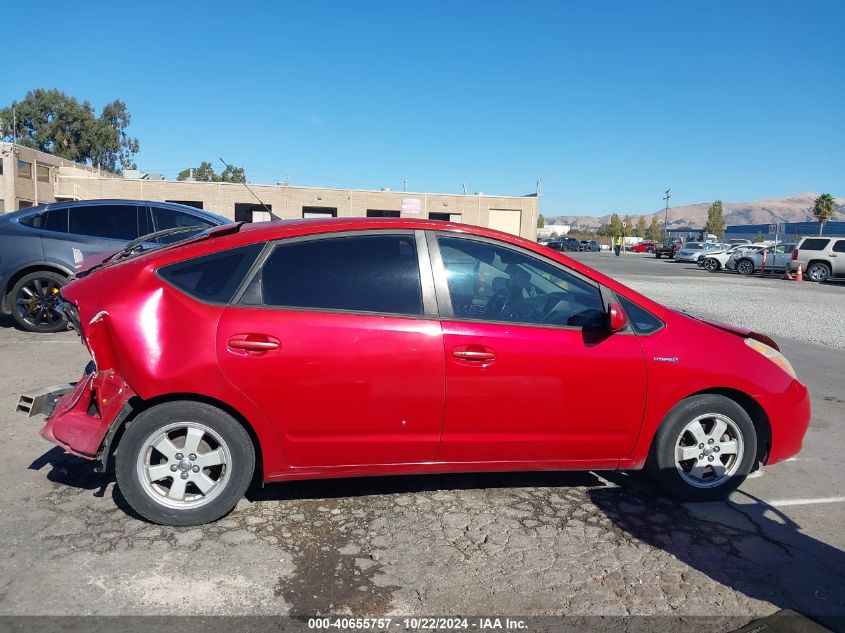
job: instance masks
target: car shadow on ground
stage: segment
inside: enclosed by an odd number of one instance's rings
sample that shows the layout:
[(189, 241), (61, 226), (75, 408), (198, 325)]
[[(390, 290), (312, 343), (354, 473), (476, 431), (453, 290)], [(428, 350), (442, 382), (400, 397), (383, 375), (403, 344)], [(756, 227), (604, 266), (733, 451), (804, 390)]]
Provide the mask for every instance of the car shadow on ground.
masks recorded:
[(591, 501), (623, 532), (637, 541), (659, 548), (719, 583), (751, 598), (769, 602), (783, 609), (791, 609), (815, 619), (835, 631), (845, 631), (845, 553), (802, 532), (799, 524), (778, 509), (747, 493), (735, 492), (728, 501), (701, 503), (681, 503), (662, 496), (642, 474), (606, 473), (606, 477), (620, 486), (595, 488), (588, 491)]

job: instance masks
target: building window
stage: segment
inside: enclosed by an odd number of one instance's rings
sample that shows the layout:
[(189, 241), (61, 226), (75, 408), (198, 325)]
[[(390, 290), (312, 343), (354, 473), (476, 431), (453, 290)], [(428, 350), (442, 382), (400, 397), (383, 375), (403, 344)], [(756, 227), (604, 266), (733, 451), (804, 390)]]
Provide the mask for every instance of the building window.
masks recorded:
[(33, 206), (33, 202), (31, 201), (26, 200), (22, 199), (18, 199), (18, 210), (21, 210)]
[(367, 209), (366, 213), (366, 217), (374, 218), (393, 217), (400, 218), (400, 211), (388, 210)]
[(337, 217), (337, 208), (332, 207), (303, 206), (302, 211), (302, 218), (316, 218)]
[(456, 222), (461, 222), (461, 213), (435, 212), (429, 212), (429, 219)]
[(17, 165), (18, 177), (23, 178), (32, 179), (32, 166), (29, 162), (19, 159)]
[(5, 213), (5, 199), (1, 198), (0, 199), (0, 213)]
[(199, 209), (203, 209), (203, 201), (175, 200), (166, 200), (166, 202), (174, 203), (183, 205), (188, 206)]
[(42, 182), (49, 183), (49, 174), (50, 174), (48, 166), (39, 164), (36, 164), (36, 177), (38, 181)]
[(0, 158), (0, 176), (2, 176), (4, 172), (3, 169), (4, 163), (4, 159), (2, 158)]

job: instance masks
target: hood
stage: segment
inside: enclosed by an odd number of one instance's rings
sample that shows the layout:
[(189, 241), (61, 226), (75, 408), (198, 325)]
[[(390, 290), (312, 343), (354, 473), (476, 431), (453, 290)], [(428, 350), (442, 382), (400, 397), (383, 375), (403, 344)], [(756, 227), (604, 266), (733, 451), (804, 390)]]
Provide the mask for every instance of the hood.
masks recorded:
[(759, 333), (740, 327), (718, 321), (705, 318), (683, 312), (678, 313), (709, 325), (726, 332), (734, 334), (743, 338), (751, 338), (767, 345), (778, 351), (780, 351), (776, 342), (766, 335)]

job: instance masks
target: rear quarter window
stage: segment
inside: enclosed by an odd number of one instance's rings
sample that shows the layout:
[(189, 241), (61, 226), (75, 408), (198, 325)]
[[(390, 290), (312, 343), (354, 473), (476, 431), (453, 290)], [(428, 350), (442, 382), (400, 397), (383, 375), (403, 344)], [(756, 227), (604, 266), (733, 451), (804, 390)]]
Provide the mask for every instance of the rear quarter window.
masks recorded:
[(830, 241), (829, 239), (817, 238), (809, 238), (811, 239), (806, 239), (800, 244), (799, 250), (807, 250), (820, 251), (825, 249)]
[(169, 283), (191, 296), (204, 302), (224, 304), (229, 302), (263, 247), (263, 243), (218, 252), (164, 267), (158, 270), (160, 276)]

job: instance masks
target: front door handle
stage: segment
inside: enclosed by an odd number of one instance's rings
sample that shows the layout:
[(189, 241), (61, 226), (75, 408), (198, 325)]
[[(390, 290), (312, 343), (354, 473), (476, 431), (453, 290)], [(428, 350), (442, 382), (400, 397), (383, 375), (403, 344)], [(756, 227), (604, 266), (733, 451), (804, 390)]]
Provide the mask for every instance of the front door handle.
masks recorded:
[(487, 351), (465, 350), (453, 350), (452, 355), (455, 359), (466, 360), (482, 361), (495, 359), (495, 353)]
[(230, 349), (242, 351), (248, 353), (258, 353), (271, 351), (280, 349), (280, 341), (276, 338), (261, 334), (243, 334), (229, 338), (228, 345)]

